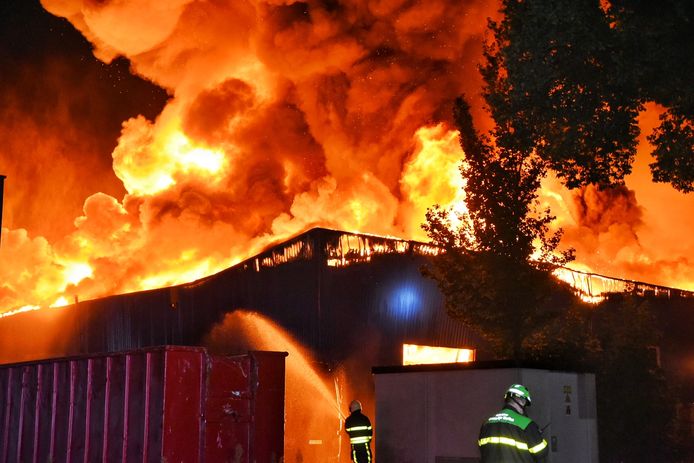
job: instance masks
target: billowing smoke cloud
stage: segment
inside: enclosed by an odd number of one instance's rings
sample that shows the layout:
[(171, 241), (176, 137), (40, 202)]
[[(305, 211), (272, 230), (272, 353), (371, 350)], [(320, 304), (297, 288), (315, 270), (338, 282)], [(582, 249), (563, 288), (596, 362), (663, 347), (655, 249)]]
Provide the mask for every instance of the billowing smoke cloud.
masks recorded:
[(575, 191), (574, 199), (578, 215), (578, 224), (597, 234), (607, 231), (616, 226), (622, 228), (631, 238), (626, 237), (621, 241), (629, 241), (637, 239), (637, 229), (642, 223), (642, 211), (637, 203), (634, 191), (624, 186), (617, 186), (605, 188), (601, 188), (591, 185)]
[[(121, 123), (113, 120), (114, 115), (125, 117), (132, 111), (133, 102), (119, 105), (114, 101), (96, 99), (93, 95), (102, 93), (107, 83), (101, 79), (103, 70), (98, 68), (99, 64), (85, 65), (78, 71), (71, 66), (76, 64), (63, 58), (43, 59), (28, 65), (12, 67), (13, 62), (6, 58), (1, 61), (3, 72), (0, 83), (0, 136), (3, 141), (0, 147), (0, 169), (8, 178), (8, 193), (6, 197), (5, 224), (17, 223), (53, 241), (72, 231), (72, 222), (79, 213), (86, 197), (96, 191), (103, 191), (113, 195), (122, 195), (124, 191), (108, 159), (96, 154), (110, 152), (115, 146)], [(111, 67), (111, 72), (129, 72), (120, 60)], [(132, 96), (141, 96), (142, 88), (131, 87)], [(70, 92), (62, 90), (69, 86)]]
[[(481, 81), (476, 70), (487, 18), (496, 11), (488, 2), (329, 1), (157, 2), (136, 1), (44, 0), (42, 6), (55, 15), (67, 18), (93, 45), (95, 56), (107, 63), (122, 56), (128, 59), (134, 73), (166, 89), (172, 97), (155, 120), (140, 116), (125, 120), (113, 156), (113, 169), (126, 191), (125, 196), (97, 193), (88, 198), (71, 234), (46, 244), (46, 258), (62, 281), (50, 295), (0, 299), (0, 307), (15, 306), (23, 302), (49, 304), (60, 293), (69, 300), (190, 280), (223, 268), (274, 241), (316, 225), (423, 238), (418, 226), (424, 216), (414, 219), (427, 205), (452, 199), (421, 195), (429, 204), (415, 205), (405, 192), (417, 187), (402, 181), (402, 171), (422, 152), (423, 142), (414, 134), (423, 126), (449, 122), (452, 98), (463, 92), (476, 96)], [(11, 277), (5, 283), (7, 295), (21, 293)], [(451, 155), (456, 162), (460, 152)]]
[[(555, 178), (549, 178), (543, 185), (542, 198), (558, 217), (557, 225), (565, 229), (563, 243), (576, 248), (577, 260), (569, 266), (577, 269), (613, 277), (692, 290), (694, 286), (694, 263), (690, 256), (694, 255), (694, 243), (689, 232), (694, 224), (694, 219), (690, 211), (694, 210), (694, 198), (680, 194), (667, 185), (652, 184), (648, 167), (648, 148), (642, 139), (633, 174), (627, 178), (627, 184), (635, 187), (623, 186), (601, 189), (591, 185), (571, 192), (563, 188)], [(642, 117), (641, 126), (643, 134), (651, 132), (643, 120), (651, 118), (657, 120), (657, 111), (652, 107)]]
[(631, 261), (636, 257), (633, 253), (643, 253), (638, 236), (639, 229), (642, 225), (642, 211), (636, 202), (635, 193), (624, 186), (601, 189), (594, 186), (587, 186), (573, 193), (574, 218), (577, 225), (566, 230), (566, 240), (576, 245), (578, 253), (593, 262), (598, 262), (602, 259), (625, 261)]
[[(251, 0), (228, 2), (116, 0), (42, 0), (45, 9), (68, 20), (93, 44), (95, 56), (107, 63), (127, 57), (133, 72), (165, 89), (172, 96), (157, 117), (138, 116), (125, 120), (113, 154), (113, 170), (126, 193), (93, 188), (70, 232), (47, 241), (19, 231), (14, 246), (34, 246), (32, 254), (2, 246), (0, 256), (15, 255), (18, 261), (3, 279), (0, 307), (13, 307), (25, 303), (50, 304), (61, 294), (67, 301), (188, 281), (224, 268), (276, 241), (317, 225), (424, 240), (420, 226), (427, 206), (459, 202), (456, 166), (462, 155), (450, 125), (452, 100), (463, 92), (470, 97), (481, 129), (488, 125), (479, 95), (481, 80), (477, 70), (487, 18), (496, 14), (495, 2), (444, 0), (417, 2), (402, 0)], [(603, 198), (604, 193), (586, 190), (577, 204), (562, 192), (555, 211), (579, 251), (579, 259), (592, 266), (597, 254), (606, 262), (643, 262), (643, 256), (616, 249), (626, 236), (628, 249), (643, 247), (642, 224), (648, 221), (628, 193), (610, 193), (621, 201), (619, 208)], [(41, 270), (55, 285), (30, 290), (19, 275), (37, 275)], [(39, 263), (21, 257), (43, 252)], [(618, 267), (599, 266), (595, 270), (610, 273)], [(84, 175), (98, 184), (86, 163)]]

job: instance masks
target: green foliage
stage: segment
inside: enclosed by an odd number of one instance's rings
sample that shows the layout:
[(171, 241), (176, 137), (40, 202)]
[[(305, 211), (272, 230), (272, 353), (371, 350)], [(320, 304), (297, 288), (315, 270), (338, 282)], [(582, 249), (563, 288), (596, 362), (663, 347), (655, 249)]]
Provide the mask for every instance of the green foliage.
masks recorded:
[(674, 187), (683, 192), (690, 192), (694, 191), (694, 137), (694, 127), (686, 118), (669, 111), (660, 116), (661, 124), (647, 139), (657, 147), (653, 152), (656, 162), (650, 164), (655, 181), (672, 183)]
[[(428, 211), (425, 229), (434, 243), (447, 251), (436, 258), (425, 272), (439, 283), (450, 315), (460, 319), (488, 340), (498, 356), (554, 362), (571, 369), (587, 369), (596, 372), (601, 462), (628, 462), (675, 461), (674, 395), (663, 372), (658, 366), (651, 347), (659, 344), (662, 336), (648, 299), (628, 296), (614, 296), (595, 308), (578, 302), (571, 290), (552, 276), (550, 269), (573, 259), (573, 251), (555, 252), (562, 232), (550, 232), (549, 225), (552, 218), (549, 210), (539, 210), (537, 190), (547, 165), (532, 153), (497, 146), (474, 130), (468, 104), (461, 98), (456, 101), (455, 117), (465, 158), (460, 170), (465, 182), (467, 211), (452, 222), (450, 212), (436, 206)], [(493, 132), (497, 138), (505, 135), (503, 126)]]
[[(639, 134), (637, 118), (647, 102), (656, 102), (664, 108), (658, 127), (647, 137), (653, 148), (654, 162), (650, 165), (655, 182), (668, 182), (681, 192), (694, 192), (694, 87), (690, 84), (694, 69), (694, 2), (687, 0), (665, 0), (661, 2), (558, 0), (502, 0), (502, 20), (488, 24), (493, 36), (484, 48), (485, 60), (481, 72), (485, 83), (484, 96), (495, 122), (495, 142), (500, 152), (533, 153), (571, 188), (592, 184), (603, 186), (621, 184), (633, 165)], [(576, 304), (535, 330), (525, 330), (524, 354), (532, 359), (553, 360), (578, 368), (585, 366), (596, 371), (601, 462), (632, 462), (675, 461), (673, 388), (654, 360), (654, 347), (661, 339), (649, 300), (632, 297), (613, 297), (590, 312)], [(686, 443), (680, 446), (681, 454), (686, 453)]]
[(661, 344), (662, 336), (658, 321), (650, 300), (640, 297), (625, 295), (614, 295), (596, 307), (576, 303), (563, 316), (536, 333), (525, 341), (530, 358), (562, 365), (569, 369), (594, 371), (596, 376), (600, 459), (604, 463), (631, 462), (674, 462), (686, 452), (686, 443), (677, 441), (675, 422), (675, 391), (662, 369), (658, 366), (656, 346)]
[(659, 344), (662, 334), (657, 328), (656, 318), (648, 300), (631, 296), (616, 296), (598, 306), (593, 317), (594, 332), (602, 347), (602, 354), (596, 362), (596, 372), (599, 432), (601, 460), (607, 463), (624, 461), (635, 462), (672, 461), (675, 402), (672, 391), (662, 369), (657, 366), (655, 346)]
[(460, 134), (461, 145), (466, 154), (460, 173), (466, 181), (466, 204), (469, 211), (458, 217), (460, 225), (454, 225), (450, 219), (450, 212), (436, 206), (427, 212), (427, 223), (423, 226), (434, 243), (446, 250), (427, 271), (436, 280), (446, 298), (449, 313), (473, 327), (490, 342), (499, 355), (521, 358), (523, 339), (558, 316), (563, 310), (556, 294), (564, 294), (564, 299), (569, 300), (568, 292), (550, 273), (552, 268), (573, 259), (573, 249), (562, 253), (555, 253), (562, 231), (550, 232), (549, 225), (553, 218), (548, 210), (539, 210), (537, 191), (546, 170), (543, 162), (532, 154), (504, 148), (498, 149), (485, 137), (479, 135), (474, 128), (468, 104), (460, 97), (456, 102), (454, 115)]
[(694, 138), (691, 133), (694, 120), (694, 91), (690, 83), (694, 67), (694, 2), (687, 0), (670, 0), (663, 2), (612, 1), (602, 5), (597, 1), (547, 0), (503, 0), (502, 5), (503, 20), (489, 23), (494, 38), (485, 47), (486, 61), (481, 70), (485, 83), (485, 97), (494, 118), (504, 135), (497, 140), (499, 145), (526, 152), (534, 149), (571, 188), (592, 183), (603, 185), (622, 183), (625, 175), (630, 173), (636, 150), (639, 133), (636, 119), (645, 102), (654, 101), (668, 108), (660, 126), (648, 139), (655, 145), (653, 169), (654, 181), (669, 182), (677, 189), (687, 192), (694, 190)]
[(578, 300), (574, 300), (573, 304), (557, 318), (524, 340), (524, 346), (530, 359), (564, 366), (564, 368), (580, 371), (587, 370), (591, 372), (602, 357), (603, 347), (592, 329), (592, 307)]

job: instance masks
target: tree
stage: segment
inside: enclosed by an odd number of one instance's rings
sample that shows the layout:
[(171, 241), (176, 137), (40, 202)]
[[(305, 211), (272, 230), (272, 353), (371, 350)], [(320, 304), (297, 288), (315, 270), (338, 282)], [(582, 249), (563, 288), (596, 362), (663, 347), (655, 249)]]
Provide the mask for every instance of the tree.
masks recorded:
[(568, 307), (561, 315), (526, 339), (524, 345), (529, 359), (552, 365), (560, 365), (567, 370), (586, 371), (594, 371), (603, 357), (603, 346), (592, 327), (594, 308), (576, 298), (573, 304)]
[(653, 101), (665, 107), (660, 126), (648, 137), (654, 145), (652, 171), (654, 181), (671, 183), (675, 188), (684, 192), (694, 191), (694, 91), (690, 83), (694, 68), (694, 2), (687, 0), (668, 0), (661, 2), (638, 2), (631, 0), (617, 0), (608, 2), (563, 0), (502, 0), (503, 19), (489, 24), (494, 37), (485, 47), (485, 62), (481, 69), (485, 84), (485, 97), (497, 125), (504, 128), (504, 136), (497, 141), (500, 145), (527, 152), (534, 149), (565, 182), (570, 188), (593, 183), (602, 185), (622, 183), (634, 160), (639, 132), (637, 117), (647, 101)]
[[(447, 310), (453, 316), (461, 319), (488, 340), (500, 356), (523, 357), (523, 340), (541, 327), (560, 315), (573, 296), (551, 274), (552, 269), (573, 259), (573, 250), (555, 253), (562, 231), (550, 232), (549, 225), (554, 218), (548, 210), (540, 210), (536, 192), (546, 171), (545, 163), (532, 153), (494, 146), (489, 138), (475, 132), (468, 103), (461, 97), (455, 101), (454, 117), (460, 133), (460, 142), (466, 156), (460, 170), (465, 181), (466, 203), (468, 211), (458, 216), (459, 225), (451, 219), (451, 212), (436, 206), (427, 212), (427, 221), (423, 226), (433, 242), (446, 250), (425, 272), (437, 281), (446, 299)], [(495, 136), (503, 135), (502, 131), (496, 131)]]
[(662, 333), (651, 303), (648, 299), (629, 295), (614, 295), (595, 309), (593, 316), (593, 328), (601, 347), (602, 353), (595, 363), (601, 461), (608, 463), (625, 461), (632, 462), (674, 461), (676, 447), (674, 438), (675, 400), (667, 379), (657, 362), (654, 347), (660, 344)]
[(662, 345), (662, 321), (657, 317), (658, 301), (653, 298), (624, 294), (614, 294), (589, 310), (579, 304), (571, 308), (559, 319), (534, 335), (527, 342), (533, 359), (552, 362), (571, 369), (594, 372), (596, 379), (600, 461), (606, 463), (631, 462), (660, 462), (685, 461), (687, 440), (677, 435), (675, 386), (672, 377), (667, 377), (658, 362), (656, 346)]

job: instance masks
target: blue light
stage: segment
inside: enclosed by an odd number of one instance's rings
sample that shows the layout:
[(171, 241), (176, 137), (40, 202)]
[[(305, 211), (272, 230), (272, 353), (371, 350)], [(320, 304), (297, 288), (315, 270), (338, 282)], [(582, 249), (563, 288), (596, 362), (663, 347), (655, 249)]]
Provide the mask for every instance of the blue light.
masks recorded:
[(421, 309), (421, 302), (420, 295), (416, 288), (409, 284), (402, 284), (394, 289), (390, 295), (389, 300), (389, 304), (391, 309), (391, 313), (400, 318), (409, 318), (418, 314)]

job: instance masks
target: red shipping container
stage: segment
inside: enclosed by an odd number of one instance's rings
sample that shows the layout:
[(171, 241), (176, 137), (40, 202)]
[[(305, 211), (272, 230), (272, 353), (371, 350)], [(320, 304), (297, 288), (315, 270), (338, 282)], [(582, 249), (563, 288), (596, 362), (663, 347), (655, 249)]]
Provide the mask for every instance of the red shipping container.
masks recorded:
[(277, 463), (283, 457), (285, 352), (252, 351), (245, 355), (232, 356), (214, 355), (199, 347), (162, 346), (125, 352), (91, 355), (0, 365), (0, 463), (52, 462), (83, 463), (99, 462), (206, 463)]

